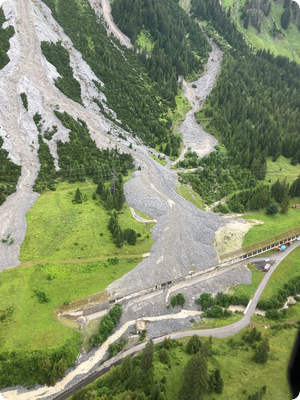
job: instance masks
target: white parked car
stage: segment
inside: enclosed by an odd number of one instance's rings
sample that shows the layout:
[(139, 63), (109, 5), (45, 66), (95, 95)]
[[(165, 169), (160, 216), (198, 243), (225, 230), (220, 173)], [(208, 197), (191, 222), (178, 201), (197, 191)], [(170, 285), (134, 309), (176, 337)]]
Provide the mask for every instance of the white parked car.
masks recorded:
[(297, 237), (297, 241), (300, 241), (300, 237)]
[(264, 260), (267, 264), (268, 263), (270, 262), (270, 259), (268, 258)]

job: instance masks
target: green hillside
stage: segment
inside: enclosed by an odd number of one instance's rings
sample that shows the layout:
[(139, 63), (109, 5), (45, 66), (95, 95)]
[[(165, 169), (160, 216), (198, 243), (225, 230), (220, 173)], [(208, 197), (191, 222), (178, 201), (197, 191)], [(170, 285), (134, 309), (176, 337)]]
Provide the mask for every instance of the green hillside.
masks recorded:
[[(285, 10), (283, 1), (275, 1), (273, 0), (261, 2), (257, 1), (258, 7), (260, 3), (263, 9), (263, 4), (270, 3), (270, 8), (265, 12), (269, 11), (267, 17), (262, 11), (257, 23), (253, 20), (254, 26), (250, 21), (246, 30), (245, 25), (245, 13), (242, 12), (245, 10), (245, 4), (249, 4), (248, 13), (253, 16), (258, 14), (254, 10), (253, 1), (243, 0), (224, 0), (223, 3), (226, 10), (236, 24), (238, 29), (244, 36), (249, 44), (258, 49), (270, 50), (275, 56), (279, 55), (287, 57), (291, 60), (300, 63), (300, 35), (298, 19), (298, 15), (292, 18), (286, 30), (282, 28), (281, 22), (281, 18)], [(296, 4), (293, 8), (297, 7)]]

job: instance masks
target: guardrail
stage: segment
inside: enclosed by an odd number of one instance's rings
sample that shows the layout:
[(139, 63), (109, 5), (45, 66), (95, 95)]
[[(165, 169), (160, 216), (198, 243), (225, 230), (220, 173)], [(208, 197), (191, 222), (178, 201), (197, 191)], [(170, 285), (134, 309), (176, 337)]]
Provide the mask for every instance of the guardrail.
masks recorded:
[(113, 296), (107, 301), (98, 304), (86, 309), (82, 310), (82, 315), (89, 315), (102, 310), (110, 308), (114, 304), (146, 295), (163, 289), (196, 277), (237, 263), (268, 251), (279, 246), (283, 244), (287, 241), (293, 242), (299, 237), (300, 233), (298, 233), (292, 236), (281, 240), (259, 249), (252, 251), (248, 253), (243, 253), (239, 256), (219, 264), (202, 270), (191, 274), (191, 273), (151, 287), (123, 296), (113, 298)]

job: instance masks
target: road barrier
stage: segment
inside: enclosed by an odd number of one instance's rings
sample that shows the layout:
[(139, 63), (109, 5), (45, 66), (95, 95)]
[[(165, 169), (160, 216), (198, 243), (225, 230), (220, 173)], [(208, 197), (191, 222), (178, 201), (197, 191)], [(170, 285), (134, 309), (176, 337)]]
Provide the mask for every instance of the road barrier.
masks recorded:
[(300, 234), (298, 229), (297, 234), (292, 236), (278, 241), (262, 248), (252, 251), (248, 253), (243, 253), (242, 251), (248, 248), (245, 248), (238, 251), (243, 254), (240, 254), (239, 256), (219, 264), (202, 270), (197, 272), (188, 274), (160, 284), (123, 296), (115, 297), (114, 298), (112, 293), (110, 299), (82, 310), (82, 315), (89, 315), (103, 310), (108, 309), (115, 304), (121, 302), (150, 294), (154, 292), (168, 288), (177, 284), (188, 280), (214, 271), (235, 264), (253, 257), (273, 249), (283, 244), (287, 241), (294, 242)]

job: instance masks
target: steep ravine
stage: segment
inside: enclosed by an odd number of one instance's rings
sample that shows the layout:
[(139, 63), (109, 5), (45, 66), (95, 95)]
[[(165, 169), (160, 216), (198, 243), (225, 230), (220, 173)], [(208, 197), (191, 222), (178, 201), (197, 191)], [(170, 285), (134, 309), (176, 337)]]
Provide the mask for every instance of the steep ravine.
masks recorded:
[(210, 93), (214, 85), (219, 71), (223, 53), (219, 48), (212, 40), (208, 39), (212, 48), (204, 73), (197, 81), (191, 82), (187, 82), (183, 79), (183, 87), (185, 95), (191, 105), (191, 110), (187, 113), (184, 121), (179, 128), (183, 138), (185, 146), (179, 158), (183, 159), (188, 147), (189, 147), (198, 154), (198, 156), (202, 157), (214, 150), (214, 146), (218, 143), (216, 139), (208, 133), (203, 130), (202, 126), (198, 124), (195, 117), (195, 113), (199, 111), (203, 105), (207, 97)]

